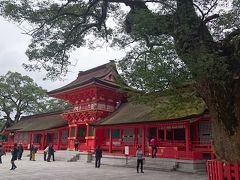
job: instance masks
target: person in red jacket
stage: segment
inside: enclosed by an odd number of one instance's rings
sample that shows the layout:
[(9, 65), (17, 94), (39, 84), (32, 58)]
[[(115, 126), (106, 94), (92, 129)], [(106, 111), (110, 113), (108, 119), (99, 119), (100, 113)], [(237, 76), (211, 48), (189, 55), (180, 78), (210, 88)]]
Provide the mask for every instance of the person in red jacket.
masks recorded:
[(155, 158), (157, 153), (157, 142), (155, 138), (153, 136), (150, 141), (150, 144), (152, 148), (152, 158)]

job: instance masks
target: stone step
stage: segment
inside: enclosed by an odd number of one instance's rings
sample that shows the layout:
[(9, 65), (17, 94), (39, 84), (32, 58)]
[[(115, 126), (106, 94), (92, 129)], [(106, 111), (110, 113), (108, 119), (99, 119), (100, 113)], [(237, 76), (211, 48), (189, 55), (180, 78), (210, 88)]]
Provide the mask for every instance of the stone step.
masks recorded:
[[(206, 174), (206, 161), (204, 160), (195, 160), (197, 161), (191, 160), (181, 160), (177, 159), (161, 158), (152, 158), (146, 157), (144, 161), (144, 168), (147, 169), (165, 171), (177, 171), (193, 173)], [(136, 158), (134, 157), (128, 157), (128, 158), (121, 156), (103, 155), (102, 159), (101, 161), (103, 165), (118, 166), (129, 167), (136, 168)], [(94, 154), (89, 153), (85, 154), (80, 154), (80, 161), (84, 162), (88, 162), (95, 163), (94, 158), (95, 160), (95, 158)]]

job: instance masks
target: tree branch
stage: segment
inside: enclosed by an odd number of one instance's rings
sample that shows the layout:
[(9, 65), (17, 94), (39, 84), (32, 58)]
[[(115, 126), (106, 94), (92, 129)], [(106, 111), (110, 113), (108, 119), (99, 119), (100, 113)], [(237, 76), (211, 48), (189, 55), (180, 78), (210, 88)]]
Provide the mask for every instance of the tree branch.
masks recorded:
[(218, 18), (219, 16), (219, 14), (216, 14), (212, 15), (206, 18), (205, 19), (203, 22), (205, 24), (214, 19)]

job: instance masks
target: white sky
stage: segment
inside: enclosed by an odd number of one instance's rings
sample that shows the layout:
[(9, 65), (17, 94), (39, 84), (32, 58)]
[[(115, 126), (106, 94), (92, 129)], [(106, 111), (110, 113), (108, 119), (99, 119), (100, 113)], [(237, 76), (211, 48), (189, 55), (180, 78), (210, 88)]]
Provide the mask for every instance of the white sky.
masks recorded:
[(31, 77), (38, 85), (49, 91), (58, 88), (67, 84), (73, 80), (75, 80), (78, 74), (78, 71), (83, 71), (103, 64), (109, 62), (109, 60), (116, 59), (123, 56), (123, 52), (121, 52), (114, 50), (109, 47), (105, 47), (102, 49), (93, 50), (89, 50), (86, 48), (82, 48), (72, 54), (71, 57), (73, 63), (78, 62), (75, 67), (70, 67), (70, 71), (64, 79), (64, 81), (57, 81), (53, 82), (49, 80), (43, 81), (45, 75), (44, 71), (40, 72), (28, 72), (22, 67), (22, 63), (28, 63), (27, 57), (25, 54), (27, 47), (30, 42), (30, 37), (26, 35), (22, 34), (23, 31), (15, 25), (8, 22), (0, 18), (0, 75), (5, 75), (9, 70), (13, 72), (18, 72), (23, 75), (27, 75)]

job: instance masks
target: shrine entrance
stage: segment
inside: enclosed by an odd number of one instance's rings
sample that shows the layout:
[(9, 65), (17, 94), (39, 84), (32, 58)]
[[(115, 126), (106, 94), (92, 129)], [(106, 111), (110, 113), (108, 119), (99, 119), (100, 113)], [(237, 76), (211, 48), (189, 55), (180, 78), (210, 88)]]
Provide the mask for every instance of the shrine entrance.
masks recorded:
[(77, 129), (78, 129), (77, 132), (77, 138), (80, 142), (80, 145), (82, 143), (86, 143), (86, 137), (87, 133), (86, 135), (87, 130), (87, 126), (84, 124), (80, 124), (82, 125), (79, 125)]

